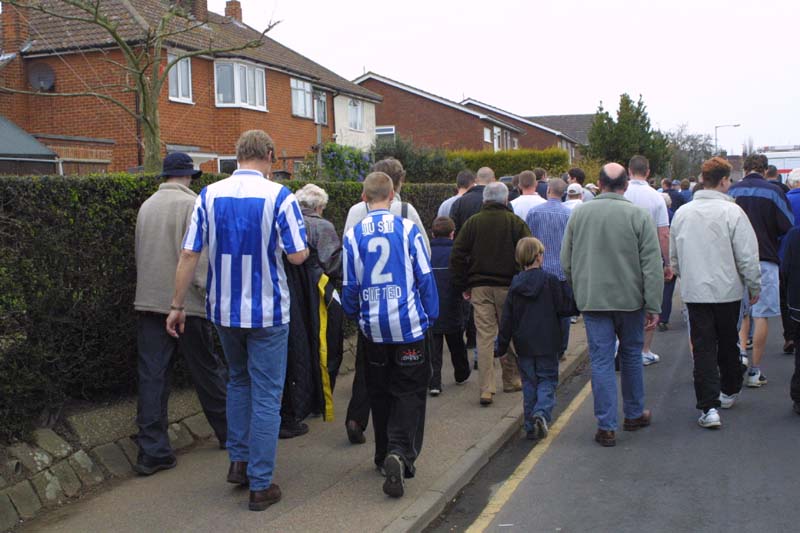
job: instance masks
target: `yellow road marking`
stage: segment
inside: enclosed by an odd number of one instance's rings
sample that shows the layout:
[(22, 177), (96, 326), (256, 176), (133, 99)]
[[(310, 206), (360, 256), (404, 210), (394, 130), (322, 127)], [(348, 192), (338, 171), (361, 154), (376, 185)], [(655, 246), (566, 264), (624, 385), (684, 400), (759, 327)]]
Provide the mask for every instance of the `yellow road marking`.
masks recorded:
[(465, 533), (482, 533), (488, 528), (492, 521), (512, 496), (520, 484), (531, 472), (550, 446), (559, 435), (562, 429), (567, 425), (574, 414), (591, 392), (591, 381), (589, 381), (561, 414), (550, 429), (547, 438), (536, 445), (492, 498), (472, 525), (467, 529)]

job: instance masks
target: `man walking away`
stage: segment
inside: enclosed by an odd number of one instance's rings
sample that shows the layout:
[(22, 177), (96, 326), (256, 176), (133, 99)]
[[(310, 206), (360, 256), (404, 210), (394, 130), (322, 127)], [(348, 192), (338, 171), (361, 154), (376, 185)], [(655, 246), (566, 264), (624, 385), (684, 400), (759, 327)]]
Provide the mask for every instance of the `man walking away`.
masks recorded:
[(663, 288), (663, 270), (655, 227), (648, 213), (634, 205), (623, 196), (629, 181), (623, 166), (611, 162), (602, 168), (599, 179), (602, 194), (572, 213), (562, 244), (561, 263), (568, 281), (573, 289), (578, 309), (583, 313), (589, 346), (595, 414), (599, 425), (594, 439), (603, 446), (614, 446), (617, 426), (617, 387), (614, 369), (615, 341), (619, 339), (624, 420), (623, 427), (626, 431), (634, 431), (650, 425), (651, 411), (644, 408), (644, 389), (642, 361), (643, 331), (655, 328), (658, 321)]
[(482, 167), (477, 171), (475, 182), (475, 186), (468, 190), (462, 197), (455, 201), (451, 209), (450, 216), (454, 221), (456, 229), (456, 236), (460, 232), (461, 228), (469, 218), (476, 214), (481, 210), (483, 202), (483, 191), (485, 186), (496, 181), (494, 171), (488, 167)]
[(456, 180), (457, 194), (443, 201), (438, 210), (437, 217), (450, 217), (450, 214), (453, 204), (471, 188), (475, 185), (475, 174), (470, 170), (466, 169), (459, 172)]
[(164, 160), (162, 176), (165, 180), (156, 192), (142, 204), (137, 217), (136, 230), (136, 252), (137, 282), (134, 306), (138, 312), (138, 411), (137, 415), (139, 456), (133, 468), (138, 474), (149, 475), (161, 470), (175, 467), (176, 461), (167, 435), (168, 419), (167, 410), (170, 387), (170, 377), (176, 351), (180, 351), (186, 362), (206, 417), (215, 433), (221, 448), (225, 447), (227, 436), (226, 405), (226, 369), (214, 351), (211, 325), (206, 319), (205, 306), (206, 264), (199, 267), (186, 296), (186, 332), (177, 340), (167, 335), (163, 325), (170, 310), (170, 297), (174, 289), (175, 274), (184, 234), (189, 226), (197, 195), (189, 188), (191, 181), (201, 175), (187, 154), (171, 153)]
[(531, 208), (546, 203), (546, 199), (540, 196), (536, 191), (536, 175), (531, 171), (527, 170), (519, 173), (519, 184), (522, 194), (514, 200), (510, 202), (511, 207), (516, 215), (524, 221)]
[(688, 308), (691, 342), (694, 360), (694, 382), (697, 409), (701, 411), (698, 423), (702, 428), (717, 428), (721, 426), (718, 408), (732, 408), (742, 387), (744, 367), (739, 358), (737, 325), (742, 294), (745, 289), (751, 304), (757, 302), (760, 291), (760, 274), (757, 256), (758, 244), (755, 234), (745, 213), (725, 194), (730, 187), (731, 166), (724, 158), (716, 157), (705, 162), (702, 167), (704, 189), (695, 194), (692, 201), (675, 213), (670, 238), (670, 259), (673, 270), (681, 280), (681, 295)]
[(779, 275), (779, 239), (792, 228), (794, 217), (786, 196), (776, 184), (768, 182), (763, 176), (768, 164), (767, 158), (762, 154), (752, 154), (746, 158), (744, 163), (745, 177), (729, 189), (729, 193), (748, 216), (758, 240), (759, 257), (761, 274), (761, 291), (759, 299), (749, 310), (745, 308), (739, 334), (741, 348), (746, 346), (751, 319), (755, 319), (752, 359), (746, 382), (747, 387), (757, 388), (767, 383), (767, 379), (760, 369), (760, 364), (764, 355), (768, 333), (768, 318), (780, 316)]
[(279, 433), (281, 400), (286, 372), (290, 308), (290, 298), (283, 263), (284, 252), (290, 264), (301, 265), (308, 256), (305, 228), (299, 204), (287, 188), (268, 179), (275, 151), (272, 139), (262, 130), (250, 130), (241, 135), (236, 147), (238, 169), (228, 178), (205, 187), (196, 201), (191, 224), (186, 234), (176, 274), (175, 291), (166, 325), (168, 333), (177, 338), (184, 333), (186, 318), (184, 302), (202, 250), (208, 248), (212, 284), (207, 287), (207, 316), (215, 324), (229, 366), (228, 401), (227, 405), (228, 433), (227, 446), (231, 461), (227, 480), (231, 483), (250, 486), (249, 509), (260, 512), (281, 499), (280, 488), (272, 482)]
[(675, 211), (685, 203), (686, 203), (680, 192), (672, 188), (672, 181), (666, 178), (661, 180), (662, 188), (662, 192), (667, 194), (670, 197), (672, 210)]
[(582, 199), (585, 203), (595, 198), (595, 196), (591, 191), (583, 187), (585, 180), (585, 173), (581, 168), (573, 167), (567, 172), (568, 178), (567, 185), (577, 184), (581, 187), (582, 193)]
[(426, 246), (421, 234), (412, 222), (390, 213), (389, 209), (394, 194), (391, 177), (381, 172), (372, 172), (364, 181), (362, 198), (369, 208), (369, 215), (346, 233), (344, 240), (343, 308), (347, 316), (358, 320), (366, 361), (366, 381), (372, 410), (375, 439), (375, 463), (386, 475), (383, 492), (392, 497), (401, 497), (404, 493), (404, 479), (415, 476), (414, 464), (421, 450), (424, 432), (426, 393), (432, 367), (424, 351), (424, 334), (438, 315), (438, 298)]

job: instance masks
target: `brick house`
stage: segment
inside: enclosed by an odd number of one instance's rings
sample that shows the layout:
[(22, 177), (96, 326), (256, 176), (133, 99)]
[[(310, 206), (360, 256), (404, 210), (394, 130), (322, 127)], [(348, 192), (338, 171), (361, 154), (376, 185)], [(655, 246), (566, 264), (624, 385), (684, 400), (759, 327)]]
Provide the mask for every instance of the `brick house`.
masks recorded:
[(534, 120), (514, 114), (474, 99), (469, 98), (462, 101), (461, 104), (476, 111), (481, 112), (507, 122), (520, 129), (519, 140), (519, 147), (523, 148), (540, 150), (555, 147), (560, 148), (568, 152), (571, 161), (577, 156), (576, 149), (580, 143), (573, 137), (567, 133), (550, 127)]
[(417, 144), (451, 150), (463, 149), (476, 150), (500, 150), (515, 149), (520, 146), (520, 135), (524, 133), (522, 129), (508, 121), (377, 74), (370, 72), (355, 79), (354, 83), (383, 96), (383, 102), (376, 110), (376, 133), (378, 138), (398, 136), (410, 139)]
[[(259, 48), (184, 59), (173, 68), (159, 101), (163, 152), (186, 151), (204, 172), (230, 172), (235, 168), (234, 145), (241, 132), (255, 128), (267, 130), (276, 142), (277, 169), (293, 172), (295, 162), (302, 159), (318, 140), (318, 125), (322, 141), (333, 139), (341, 121), (347, 126), (349, 116), (336, 116), (333, 98), (343, 97), (361, 107), (363, 120), (375, 115), (362, 112), (380, 102), (382, 97), (340, 76), (268, 37)], [(0, 87), (61, 93), (96, 92), (111, 95), (133, 109), (137, 104), (135, 95), (112, 87), (128, 82), (125, 71), (111, 62), (124, 63), (124, 57), (103, 29), (83, 23), (64, 20), (28, 9), (16, 8), (3, 2), (0, 62)], [(116, 105), (94, 96), (65, 97), (0, 93), (0, 113), (58, 154), (67, 169), (76, 171), (97, 170), (121, 171), (142, 165), (141, 125)], [(228, 0), (224, 16), (208, 11), (206, 0), (183, 0), (195, 29), (173, 35), (165, 51), (230, 47), (259, 38), (259, 32), (244, 24), (240, 1)], [(140, 43), (147, 28), (156, 26), (164, 12), (164, 0), (103, 0), (103, 10), (119, 22), (119, 31), (132, 46)], [(361, 129), (369, 132), (369, 123)]]

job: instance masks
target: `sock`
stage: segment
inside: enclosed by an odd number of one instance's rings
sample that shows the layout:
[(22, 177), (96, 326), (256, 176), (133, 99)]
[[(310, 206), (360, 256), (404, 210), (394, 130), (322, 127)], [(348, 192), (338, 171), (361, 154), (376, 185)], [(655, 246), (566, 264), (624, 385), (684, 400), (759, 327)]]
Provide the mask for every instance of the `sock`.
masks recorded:
[(751, 366), (749, 371), (749, 375), (755, 375), (759, 373), (760, 371), (760, 367), (754, 365), (752, 366)]

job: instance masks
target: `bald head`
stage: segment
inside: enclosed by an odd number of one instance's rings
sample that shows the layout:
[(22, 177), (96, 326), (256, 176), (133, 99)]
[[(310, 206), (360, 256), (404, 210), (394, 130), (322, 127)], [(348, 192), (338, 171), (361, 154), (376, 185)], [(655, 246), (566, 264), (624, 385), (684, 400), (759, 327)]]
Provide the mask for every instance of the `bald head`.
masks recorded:
[(598, 181), (603, 192), (609, 192), (622, 193), (627, 189), (628, 181), (628, 176), (625, 167), (617, 163), (608, 163), (602, 167)]
[(495, 174), (491, 168), (487, 167), (483, 167), (478, 170), (476, 177), (476, 183), (482, 185), (486, 185), (495, 181), (496, 181)]

